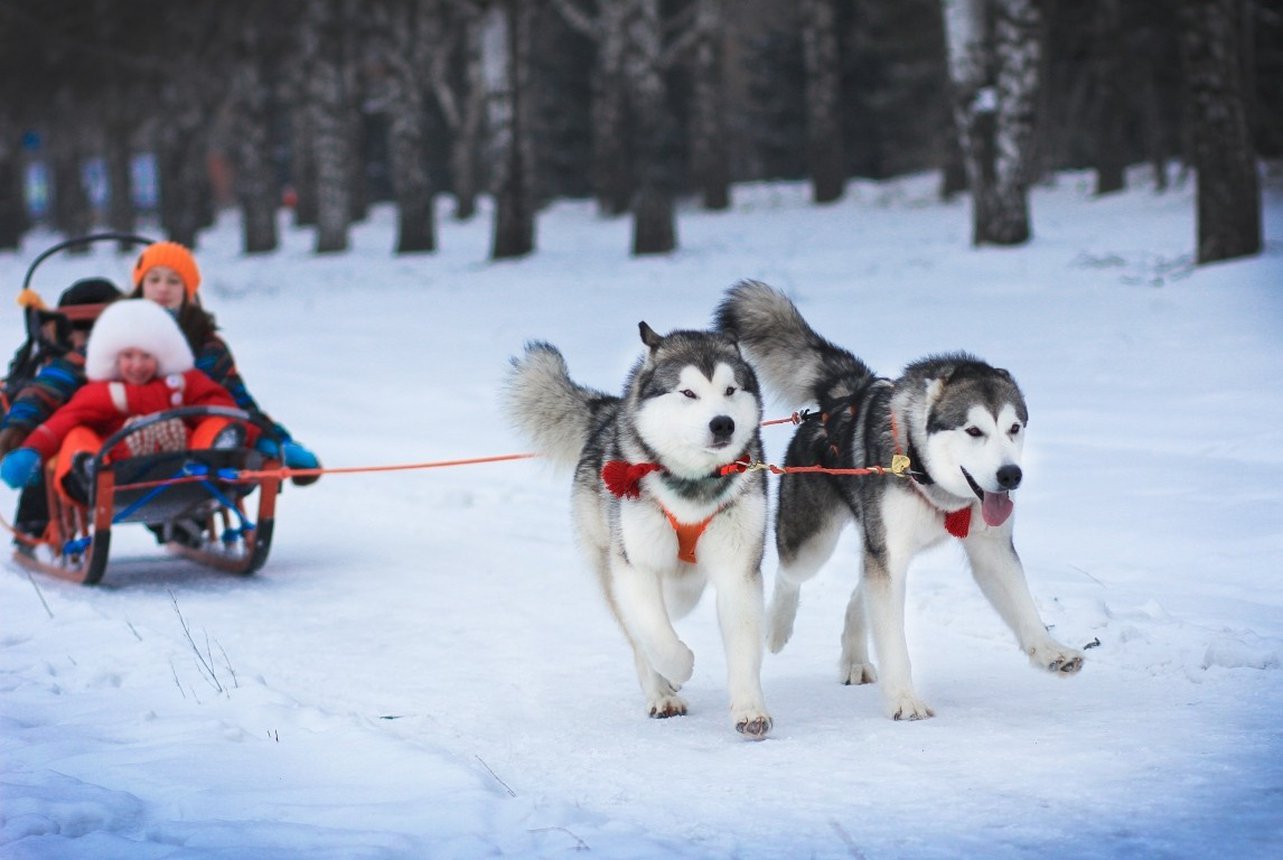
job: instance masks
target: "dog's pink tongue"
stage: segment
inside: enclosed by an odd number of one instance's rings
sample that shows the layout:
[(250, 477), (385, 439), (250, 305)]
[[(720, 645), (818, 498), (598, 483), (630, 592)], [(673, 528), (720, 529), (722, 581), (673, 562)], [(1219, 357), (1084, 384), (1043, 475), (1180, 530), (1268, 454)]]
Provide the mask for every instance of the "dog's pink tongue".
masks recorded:
[(982, 505), (982, 516), (987, 525), (991, 527), (999, 526), (1005, 522), (1011, 514), (1014, 508), (1008, 492), (992, 493), (985, 491)]

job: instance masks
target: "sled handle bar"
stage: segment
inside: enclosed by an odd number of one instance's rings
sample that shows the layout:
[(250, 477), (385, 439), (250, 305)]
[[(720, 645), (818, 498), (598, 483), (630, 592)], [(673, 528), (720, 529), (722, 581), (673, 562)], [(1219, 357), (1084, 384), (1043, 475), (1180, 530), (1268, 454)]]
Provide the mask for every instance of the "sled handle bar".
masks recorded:
[(123, 440), (134, 433), (159, 422), (176, 418), (199, 417), (223, 417), (251, 424), (263, 431), (264, 435), (279, 442), (280, 438), (276, 426), (261, 413), (252, 413), (236, 408), (217, 406), (186, 406), (172, 409), (144, 416), (124, 427), (112, 434), (103, 442), (94, 458), (95, 470), (101, 468), (107, 455)]
[(135, 234), (120, 232), (106, 232), (86, 235), (65, 240), (47, 249), (35, 258), (28, 269), (23, 281), (22, 289), (28, 289), (38, 266), (45, 260), (56, 253), (69, 247), (101, 241), (114, 240), (144, 245), (153, 244), (155, 240)]

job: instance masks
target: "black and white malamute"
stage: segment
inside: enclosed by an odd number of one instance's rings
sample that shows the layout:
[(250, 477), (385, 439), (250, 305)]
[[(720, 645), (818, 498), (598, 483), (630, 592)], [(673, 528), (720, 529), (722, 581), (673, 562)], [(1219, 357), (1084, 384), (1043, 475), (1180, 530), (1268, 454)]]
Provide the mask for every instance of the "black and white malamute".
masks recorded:
[(650, 716), (659, 718), (685, 714), (688, 706), (676, 693), (692, 675), (694, 656), (671, 623), (695, 607), (707, 583), (713, 583), (726, 656), (733, 725), (745, 737), (764, 738), (772, 726), (759, 682), (763, 650), (763, 589), (760, 569), (764, 551), (767, 500), (763, 474), (723, 469), (738, 460), (761, 458), (760, 424), (762, 409), (756, 376), (730, 337), (707, 331), (676, 331), (662, 337), (642, 322), (639, 328), (646, 351), (628, 377), (622, 397), (611, 395), (572, 382), (561, 352), (545, 342), (528, 343), (524, 355), (513, 360), (506, 388), (507, 404), (517, 426), (543, 456), (573, 468), (573, 524), (578, 540), (602, 585), (607, 602), (629, 640)]
[(1040, 618), (1012, 541), (1012, 492), (1022, 481), (1020, 458), (1028, 415), (1023, 395), (1009, 373), (965, 354), (934, 356), (911, 364), (897, 380), (879, 378), (855, 356), (818, 335), (785, 295), (759, 282), (743, 282), (730, 289), (717, 312), (718, 328), (737, 340), (767, 385), (795, 404), (816, 404), (819, 408), (801, 423), (789, 446), (785, 465), (850, 469), (890, 465), (895, 454), (908, 455), (909, 479), (802, 474), (781, 477), (776, 522), (776, 540), (780, 565), (769, 612), (768, 647), (777, 653), (792, 635), (801, 583), (813, 576), (831, 556), (842, 528), (853, 520), (863, 539), (863, 573), (846, 609), (839, 673), (842, 683), (863, 685), (879, 679), (869, 658), (867, 635), (871, 629), (887, 714), (895, 719), (923, 719), (934, 714), (913, 687), (904, 625), (906, 576), (913, 556), (952, 535), (962, 541), (975, 580), (1035, 666), (1062, 676), (1079, 671), (1083, 655), (1052, 640)]

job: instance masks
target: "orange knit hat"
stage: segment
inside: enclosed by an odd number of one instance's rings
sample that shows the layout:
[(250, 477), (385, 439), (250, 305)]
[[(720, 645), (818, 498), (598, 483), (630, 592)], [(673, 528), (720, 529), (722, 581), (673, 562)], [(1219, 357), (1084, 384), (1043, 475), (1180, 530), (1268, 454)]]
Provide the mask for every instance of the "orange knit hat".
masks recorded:
[(188, 301), (194, 297), (200, 285), (200, 273), (194, 258), (189, 250), (179, 243), (168, 241), (152, 243), (142, 251), (134, 267), (133, 274), (134, 286), (140, 286), (147, 271), (156, 266), (166, 266), (177, 272), (184, 284)]

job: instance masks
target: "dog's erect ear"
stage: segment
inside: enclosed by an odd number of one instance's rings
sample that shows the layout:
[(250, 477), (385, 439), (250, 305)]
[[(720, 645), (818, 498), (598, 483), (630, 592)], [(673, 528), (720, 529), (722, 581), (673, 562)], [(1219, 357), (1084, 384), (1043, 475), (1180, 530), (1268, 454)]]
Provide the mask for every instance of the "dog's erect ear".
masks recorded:
[(662, 341), (662, 337), (653, 330), (644, 320), (639, 323), (640, 335), (643, 343), (652, 351), (656, 350)]
[(927, 381), (924, 393), (927, 405), (932, 405), (938, 401), (942, 394), (947, 383), (947, 378), (935, 378)]

